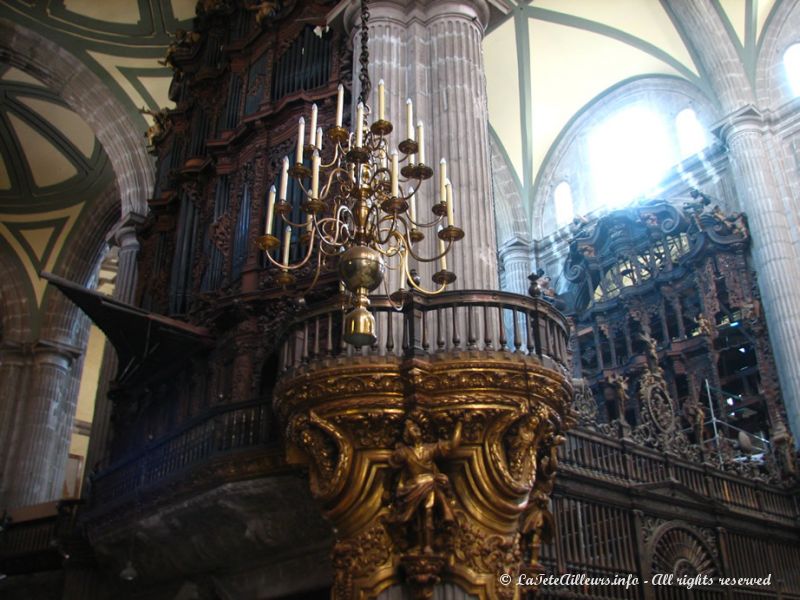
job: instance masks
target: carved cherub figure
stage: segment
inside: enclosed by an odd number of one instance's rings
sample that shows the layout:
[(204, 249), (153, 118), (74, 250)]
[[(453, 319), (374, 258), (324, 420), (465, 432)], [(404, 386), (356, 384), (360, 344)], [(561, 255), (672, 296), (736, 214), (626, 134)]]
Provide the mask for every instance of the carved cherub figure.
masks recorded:
[(168, 110), (165, 108), (155, 111), (142, 107), (139, 112), (153, 117), (153, 124), (149, 126), (144, 135), (148, 140), (148, 151), (154, 152), (157, 144), (163, 137), (166, 133), (169, 124), (168, 117)]
[(279, 7), (279, 2), (272, 0), (264, 0), (256, 4), (246, 6), (246, 9), (252, 12), (256, 12), (256, 16), (255, 18), (256, 22), (259, 26), (271, 16), (275, 14)]
[(696, 319), (700, 334), (709, 336), (710, 337), (714, 334), (714, 329), (711, 323), (707, 317), (701, 312)]
[(415, 516), (419, 519), (420, 543), (424, 553), (433, 554), (434, 512), (437, 504), (441, 512), (441, 519), (446, 522), (454, 522), (454, 515), (448, 499), (450, 484), (448, 477), (439, 471), (435, 460), (449, 456), (456, 449), (460, 446), (462, 425), (458, 422), (451, 440), (428, 443), (424, 442), (419, 425), (413, 419), (407, 419), (405, 425), (402, 443), (399, 443), (389, 459), (389, 465), (402, 471), (395, 491), (396, 511), (394, 520), (403, 523), (411, 521)]

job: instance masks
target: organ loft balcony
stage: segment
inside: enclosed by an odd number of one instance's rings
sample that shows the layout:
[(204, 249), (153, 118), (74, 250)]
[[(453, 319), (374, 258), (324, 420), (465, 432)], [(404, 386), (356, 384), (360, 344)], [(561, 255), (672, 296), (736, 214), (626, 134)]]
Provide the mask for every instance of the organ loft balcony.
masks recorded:
[[(114, 447), (110, 464), (100, 466), (91, 478), (91, 504), (83, 517), (98, 554), (122, 568), (133, 554), (140, 582), (157, 582), (175, 567), (199, 572), (244, 556), (264, 562), (262, 577), (276, 577), (277, 568), (301, 569), (310, 559), (325, 567), (316, 570), (319, 585), (331, 584), (334, 598), (376, 597), (396, 586), (410, 588), (415, 597), (428, 598), (437, 584), (455, 586), (481, 598), (515, 598), (522, 588), (499, 585), (496, 574), (539, 568), (539, 547), (553, 518), (547, 507), (557, 465), (557, 451), (572, 423), (567, 320), (547, 301), (502, 292), (460, 291), (431, 296), (409, 295), (399, 312), (385, 296), (370, 299), (377, 342), (359, 349), (343, 341), (344, 310), (337, 296), (286, 315), (286, 301), (240, 298), (216, 315), (228, 331), (216, 332), (133, 309), (55, 281), (102, 325), (110, 318), (127, 333), (110, 338), (119, 346), (127, 344), (114, 396)], [(150, 333), (137, 346), (136, 331)], [(168, 553), (161, 549), (168, 539), (174, 548)], [(118, 325), (124, 308), (128, 326)]]

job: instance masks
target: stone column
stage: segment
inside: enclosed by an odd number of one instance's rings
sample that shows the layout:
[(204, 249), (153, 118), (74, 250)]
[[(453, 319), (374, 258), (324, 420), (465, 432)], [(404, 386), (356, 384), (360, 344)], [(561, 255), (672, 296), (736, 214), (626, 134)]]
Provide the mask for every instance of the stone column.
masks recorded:
[[(106, 459), (110, 437), (111, 402), (108, 398), (109, 385), (115, 375), (117, 368), (117, 358), (115, 349), (107, 344), (104, 351), (100, 378), (98, 385), (90, 439), (86, 462), (86, 472), (90, 474), (96, 465), (102, 465)], [(138, 215), (128, 215), (109, 235), (107, 239), (119, 248), (118, 265), (113, 297), (118, 300), (133, 304), (137, 284), (139, 243), (136, 234), (136, 227), (144, 218)]]
[(800, 373), (797, 368), (800, 358), (800, 305), (797, 301), (794, 287), (800, 279), (800, 264), (793, 245), (789, 225), (777, 185), (770, 166), (771, 145), (766, 133), (762, 115), (754, 108), (748, 107), (732, 117), (720, 130), (720, 135), (729, 148), (731, 165), (739, 198), (746, 214), (753, 242), (751, 252), (758, 281), (789, 423), (796, 440), (800, 440)]
[(13, 463), (10, 467), (12, 486), (5, 497), (8, 507), (18, 507), (40, 503), (60, 497), (66, 455), (69, 447), (69, 428), (63, 426), (65, 421), (71, 424), (74, 413), (74, 394), (69, 394), (72, 389), (71, 372), (74, 361), (81, 353), (75, 349), (53, 345), (40, 344), (33, 350), (33, 364), (29, 370), (30, 378), (26, 403), (22, 407), (22, 430), (17, 443), (13, 445)]
[(25, 398), (29, 396), (27, 386), (30, 379), (29, 372), (33, 358), (30, 348), (20, 345), (4, 344), (0, 349), (0, 440), (4, 440), (0, 447), (0, 507), (7, 507), (14, 487), (13, 470), (16, 455), (14, 451), (23, 432), (22, 413)]
[[(406, 136), (405, 98), (414, 102), (414, 119), (424, 121), (426, 163), (434, 169), (434, 178), (423, 186), (417, 212), (428, 215), (431, 204), (439, 201), (437, 184), (440, 158), (447, 159), (448, 175), (453, 185), (456, 225), (464, 229), (466, 237), (451, 250), (449, 266), (459, 277), (452, 289), (497, 289), (499, 285), (496, 241), (490, 172), (487, 101), (481, 43), (485, 29), (493, 15), (489, 4), (483, 0), (448, 2), (397, 0), (376, 0), (370, 3), (370, 77), (374, 89), (381, 78), (385, 81), (387, 93), (387, 117), (395, 126), (389, 142), (395, 147)], [(357, 3), (353, 3), (344, 18), (353, 29), (354, 64), (358, 65), (360, 49), (359, 11)], [(430, 257), (435, 253), (434, 235), (429, 235), (421, 250)], [(431, 269), (421, 269), (424, 282), (429, 285)], [(361, 90), (357, 79), (354, 83), (354, 102)]]
[(530, 283), (528, 277), (531, 272), (531, 249), (528, 241), (516, 237), (503, 244), (499, 251), (500, 261), (503, 267), (503, 275), (501, 279), (501, 290), (527, 296)]

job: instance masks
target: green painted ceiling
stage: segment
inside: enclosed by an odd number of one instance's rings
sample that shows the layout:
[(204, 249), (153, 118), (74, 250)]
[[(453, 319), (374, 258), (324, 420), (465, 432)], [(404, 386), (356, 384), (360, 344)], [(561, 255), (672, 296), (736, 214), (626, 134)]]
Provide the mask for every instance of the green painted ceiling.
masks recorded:
[[(65, 248), (80, 234), (81, 228), (95, 201), (113, 183), (113, 174), (108, 159), (90, 127), (63, 102), (55, 92), (30, 75), (6, 64), (0, 64), (0, 252), (14, 264), (29, 296), (30, 320), (36, 329), (47, 286), (37, 275), (40, 270), (56, 271)], [(155, 109), (171, 105), (166, 95), (173, 73), (157, 62), (164, 57), (173, 32), (178, 28), (186, 28), (194, 14), (196, 0), (1, 0), (0, 17), (32, 30), (62, 47), (86, 65), (122, 104), (144, 133), (149, 123), (139, 112), (140, 107)]]

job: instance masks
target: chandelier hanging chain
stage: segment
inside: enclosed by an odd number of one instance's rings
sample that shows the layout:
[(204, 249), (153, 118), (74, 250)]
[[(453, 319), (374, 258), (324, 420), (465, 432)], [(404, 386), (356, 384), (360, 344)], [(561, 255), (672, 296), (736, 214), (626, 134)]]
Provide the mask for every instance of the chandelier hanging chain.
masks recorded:
[(371, 83), (368, 70), (369, 58), (369, 51), (368, 47), (369, 37), (369, 30), (368, 25), (369, 15), (368, 0), (361, 0), (361, 25), (360, 29), (361, 49), (359, 58), (360, 68), (359, 80), (361, 85), (359, 98), (359, 102), (365, 105), (367, 104), (367, 100), (371, 92)]

